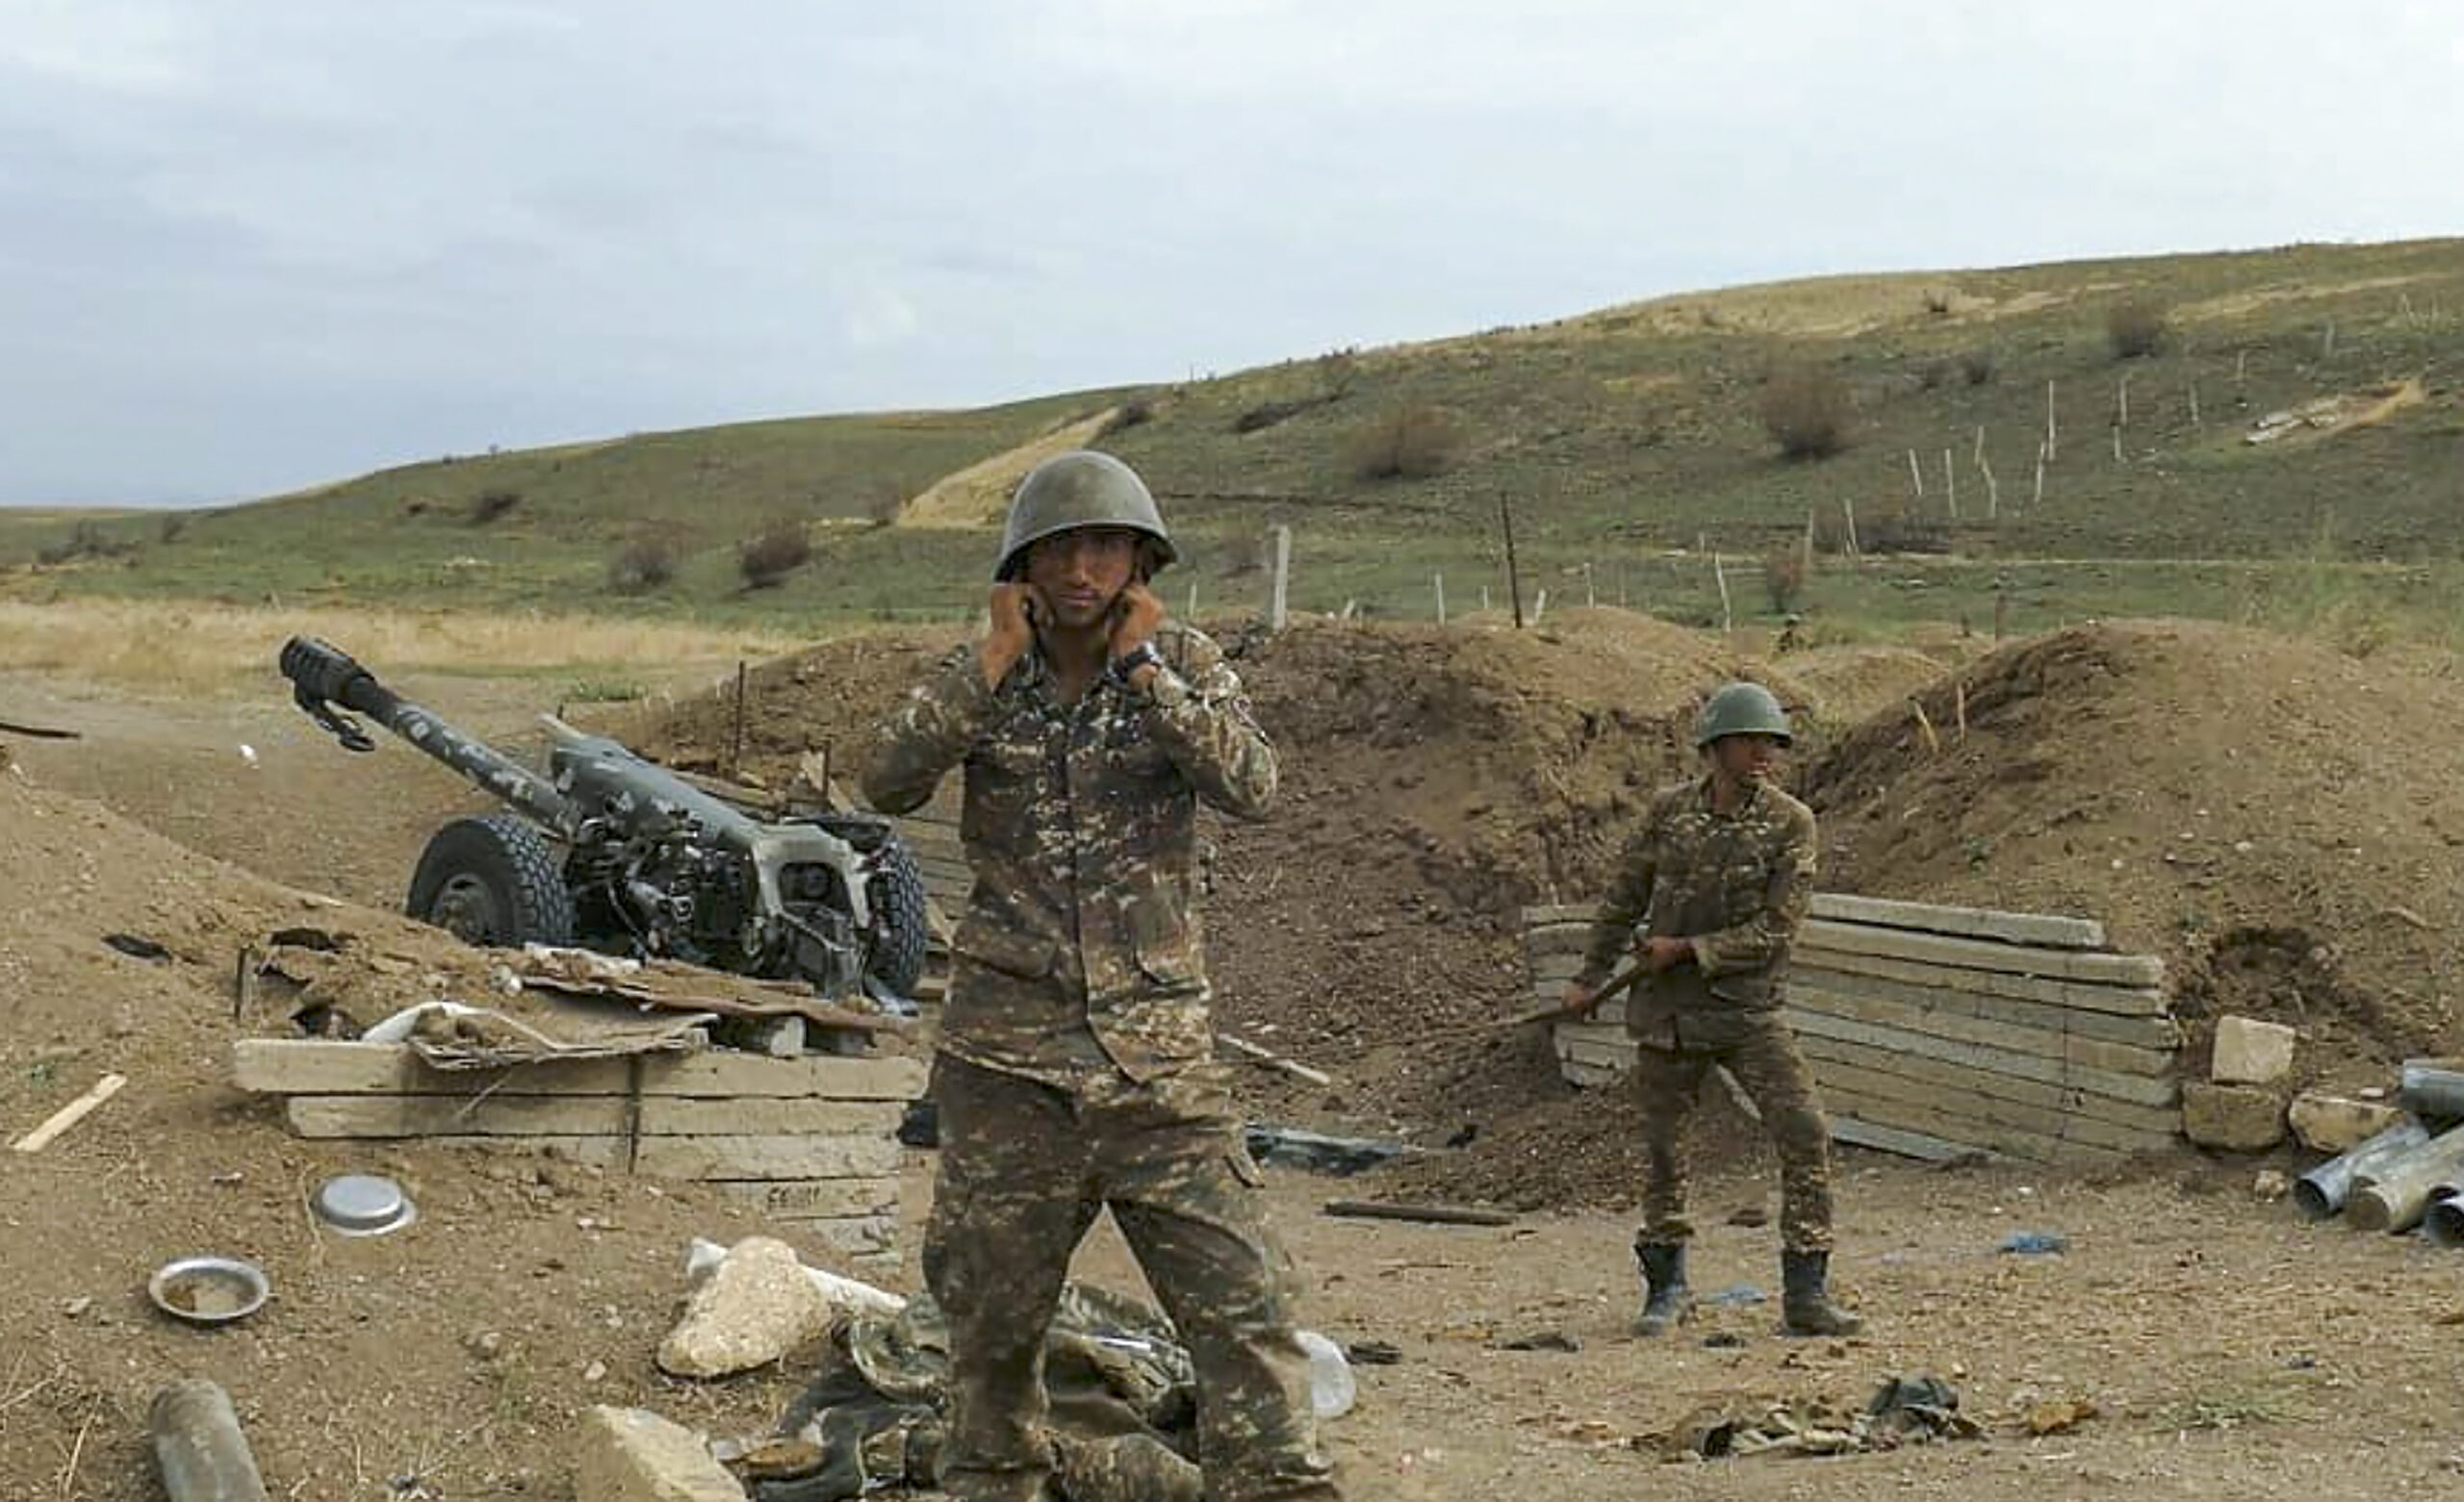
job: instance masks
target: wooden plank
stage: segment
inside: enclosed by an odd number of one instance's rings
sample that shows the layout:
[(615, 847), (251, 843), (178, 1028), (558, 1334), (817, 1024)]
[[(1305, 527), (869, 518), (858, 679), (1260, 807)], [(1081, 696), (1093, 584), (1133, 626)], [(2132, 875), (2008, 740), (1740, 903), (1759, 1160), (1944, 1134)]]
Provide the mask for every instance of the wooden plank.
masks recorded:
[(1950, 1015), (1799, 986), (1789, 992), (1789, 1019), (1800, 1032), (1815, 1032), (1900, 1052), (1946, 1060), (1988, 1073), (2077, 1085), (2118, 1100), (2169, 1105), (2176, 1055)]
[(1854, 972), (1807, 964), (1790, 966), (1785, 982), (1788, 988), (1806, 986), (1837, 995), (1859, 996), (1895, 1003), (1932, 1016), (1960, 1016), (2066, 1035), (2086, 1037), (2170, 1055), (2183, 1042), (2180, 1029), (2170, 1016), (2145, 1015), (2127, 1016), (2085, 1008), (1983, 994), (1958, 986), (1958, 980), (1977, 973), (1929, 969), (1951, 984), (1914, 984)]
[(818, 1217), (794, 1220), (792, 1234), (798, 1241), (816, 1242), (845, 1256), (863, 1256), (894, 1253), (897, 1248), (897, 1221), (894, 1215), (867, 1215), (847, 1217)]
[(479, 1152), (499, 1156), (530, 1156), (622, 1171), (630, 1162), (631, 1143), (625, 1137), (613, 1135), (475, 1135), (448, 1134), (422, 1137), (420, 1150), (438, 1149), (464, 1152)]
[(1562, 955), (1580, 955), (1588, 944), (1591, 931), (1589, 925), (1557, 927), (1527, 931), (1524, 940), (1527, 956), (1536, 960), (1544, 956)]
[(1943, 1139), (1926, 1133), (1862, 1121), (1851, 1116), (1835, 1115), (1828, 1121), (1831, 1136), (1836, 1141), (1930, 1162), (1945, 1162), (1985, 1151), (1966, 1143)]
[(1813, 1073), (1826, 1093), (1835, 1087), (1864, 1101), (1900, 1100), (1949, 1118), (2030, 1133), (2052, 1141), (2079, 1142), (2118, 1152), (2146, 1151), (2169, 1145), (2178, 1131), (2164, 1131), (2114, 1123), (2093, 1115), (2024, 1105), (2005, 1094), (1951, 1088), (1884, 1070), (1823, 1059), (1813, 1061)]
[(903, 1149), (894, 1139), (866, 1136), (830, 1137), (728, 1134), (724, 1135), (646, 1137), (640, 1140), (635, 1171), (650, 1176), (692, 1180), (795, 1180), (879, 1177), (898, 1172)]
[(2089, 984), (2047, 978), (2008, 975), (1894, 959), (1886, 956), (1832, 953), (1813, 954), (1800, 950), (1794, 957), (1791, 970), (1823, 970), (1861, 975), (1931, 989), (1952, 988), (1971, 993), (2122, 1016), (2164, 1017), (2170, 1013), (2162, 990)]
[(1626, 1071), (1622, 1068), (1585, 1063), (1578, 1060), (1561, 1059), (1559, 1067), (1560, 1075), (1570, 1082), (1584, 1088), (1600, 1088), (1613, 1085)]
[(1810, 912), (1816, 918), (2049, 948), (2098, 951), (2108, 948), (2103, 924), (2088, 919), (1894, 901), (1819, 891), (1811, 897)]
[(2066, 1116), (2084, 1116), (2113, 1125), (2168, 1136), (2179, 1130), (2179, 1105), (2128, 1102), (2096, 1095), (2060, 1083), (1978, 1071), (1942, 1060), (1809, 1032), (1799, 1038), (1800, 1048), (1818, 1074), (1829, 1064), (1864, 1068), (1903, 1078), (1933, 1089), (1972, 1093)]
[(13, 1151), (25, 1155), (38, 1152), (117, 1093), (127, 1082), (126, 1077), (117, 1073), (106, 1073), (90, 1087), (11, 1145)]
[(1866, 955), (1987, 972), (2056, 979), (2129, 988), (2155, 988), (2163, 985), (2163, 961), (2155, 956), (2091, 954), (1866, 927), (1816, 919), (1804, 924), (1798, 946), (1799, 954), (1830, 953)]
[(1562, 1039), (1553, 1044), (1558, 1057), (1614, 1069), (1630, 1068), (1635, 1060), (1636, 1048), (1631, 1042), (1604, 1043), (1579, 1039)]
[(2035, 1162), (2072, 1165), (2110, 1164), (2129, 1155), (2095, 1143), (2052, 1137), (2000, 1124), (1958, 1117), (1902, 1099), (1862, 1097), (1844, 1086), (1825, 1086), (1826, 1107), (1834, 1114), (1872, 1125), (1923, 1133), (1943, 1140)]
[(1523, 910), (1522, 921), (1527, 929), (1560, 923), (1589, 924), (1598, 912), (1600, 902), (1596, 900), (1585, 903), (1526, 906)]
[(627, 1131), (631, 1103), (620, 1096), (489, 1094), (461, 1096), (346, 1094), (339, 1095), (292, 1095), (285, 1104), (291, 1132), (303, 1138), (402, 1138), (447, 1135), (531, 1136), (594, 1135), (620, 1136)]
[[(622, 1095), (631, 1090), (632, 1061), (626, 1059), (557, 1060), (497, 1070), (442, 1071), (431, 1068), (407, 1045), (378, 1045), (336, 1040), (250, 1038), (234, 1043), (233, 1081), (244, 1091), (284, 1094), (475, 1095), (494, 1091), (547, 1095)], [(762, 1097), (905, 1101), (921, 1094), (927, 1070), (920, 1060), (888, 1056), (855, 1057), (814, 1055), (783, 1059), (714, 1049), (697, 1054), (641, 1056), (641, 1094), (706, 1098)]]
[(895, 1178), (862, 1177), (836, 1179), (770, 1181), (715, 1181), (711, 1186), (726, 1197), (775, 1220), (799, 1220), (896, 1214), (901, 1199), (899, 1183)]
[(674, 1097), (646, 1097), (641, 1104), (641, 1132), (654, 1135), (783, 1134), (801, 1133), (834, 1136), (875, 1134), (888, 1137), (896, 1132), (904, 1109), (900, 1104), (781, 1098), (703, 1099)]

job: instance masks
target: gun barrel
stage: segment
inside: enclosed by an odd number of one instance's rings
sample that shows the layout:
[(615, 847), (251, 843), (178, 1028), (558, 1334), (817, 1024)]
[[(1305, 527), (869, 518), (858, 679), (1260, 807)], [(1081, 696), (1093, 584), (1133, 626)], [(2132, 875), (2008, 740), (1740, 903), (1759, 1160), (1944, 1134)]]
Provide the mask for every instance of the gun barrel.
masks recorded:
[(571, 838), (581, 820), (576, 804), (548, 780), (416, 703), (398, 697), (342, 649), (315, 638), (295, 637), (281, 649), (279, 669), (295, 687), (303, 708), (314, 711), (327, 701), (366, 714), (421, 751), (561, 835)]

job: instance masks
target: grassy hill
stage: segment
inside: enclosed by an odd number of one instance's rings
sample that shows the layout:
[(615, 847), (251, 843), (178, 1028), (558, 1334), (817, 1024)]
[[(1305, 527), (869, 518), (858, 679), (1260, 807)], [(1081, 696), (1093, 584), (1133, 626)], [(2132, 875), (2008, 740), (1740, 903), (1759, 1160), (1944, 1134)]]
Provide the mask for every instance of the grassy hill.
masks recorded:
[[(1722, 553), (1734, 619), (1770, 614), (1780, 600), (1759, 567), (1813, 533), (1826, 552), (1846, 547), (1851, 513), (1865, 552), (1921, 548), (1919, 555), (1818, 565), (1801, 598), (1818, 624), (2009, 618), (2014, 627), (2155, 608), (2233, 618), (2352, 612), (2446, 629), (2464, 542), (2464, 241), (2442, 241), (1823, 279), (1680, 296), (1426, 344), (1327, 353), (1173, 388), (1077, 394), (983, 411), (793, 420), (433, 462), (216, 513), (0, 527), (5, 590), (436, 601), (781, 620), (962, 611), (977, 598), (991, 541), (965, 528), (874, 524), (898, 496), (1117, 403), (1119, 424), (1100, 442), (1148, 473), (1189, 547), (1174, 598), (1195, 584), (1201, 610), (1256, 601), (1260, 537), (1276, 522), (1296, 527), (1297, 603), (1425, 615), (1441, 572), (1454, 609), (1503, 599), (1497, 531), (1501, 501), (1512, 505), (1527, 593), (1625, 599), (1695, 622), (1720, 619), (1719, 581), (1701, 549)], [(1784, 458), (1761, 418), (1775, 380), (1825, 382), (1846, 405), (1844, 447), (1827, 459)], [(739, 547), (783, 517), (802, 524), (814, 555), (772, 588), (744, 588)], [(610, 577), (625, 553), (648, 547), (673, 562), (673, 576), (645, 589)], [(1379, 439), (1396, 458), (1421, 477), (1369, 477)], [(2059, 444), (2037, 491), (2049, 387)], [(2306, 406), (2309, 416), (2254, 444), (2263, 420)], [(2149, 353), (2118, 353), (2119, 332), (2158, 332)]]

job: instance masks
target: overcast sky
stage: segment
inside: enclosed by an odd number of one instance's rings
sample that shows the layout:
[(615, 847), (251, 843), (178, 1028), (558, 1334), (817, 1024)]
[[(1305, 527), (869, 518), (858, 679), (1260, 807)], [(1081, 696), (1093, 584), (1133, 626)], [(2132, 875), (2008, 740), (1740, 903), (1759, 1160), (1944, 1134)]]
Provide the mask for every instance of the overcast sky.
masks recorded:
[(0, 0), (0, 502), (192, 501), (259, 495), (437, 454), (789, 414), (986, 402), (1541, 319), (1649, 295), (1803, 273), (2010, 264), (2100, 254), (2464, 234), (2464, 0)]

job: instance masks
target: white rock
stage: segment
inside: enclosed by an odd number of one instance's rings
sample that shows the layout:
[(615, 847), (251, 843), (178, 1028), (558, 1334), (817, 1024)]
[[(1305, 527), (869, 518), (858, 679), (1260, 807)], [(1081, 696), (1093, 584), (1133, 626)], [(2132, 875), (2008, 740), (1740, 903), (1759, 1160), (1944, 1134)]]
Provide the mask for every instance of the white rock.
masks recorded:
[(714, 1460), (702, 1437), (647, 1411), (596, 1406), (584, 1415), (573, 1494), (577, 1502), (747, 1502), (744, 1489)]
[(2216, 1083), (2275, 1085), (2287, 1081), (2293, 1070), (2297, 1034), (2290, 1027), (2229, 1014), (2217, 1020), (2210, 1077)]
[(2351, 1099), (2311, 1090), (2296, 1097), (2288, 1112), (2291, 1127), (2303, 1145), (2312, 1151), (2338, 1156), (2402, 1120), (2402, 1113), (2395, 1107), (2367, 1100)]
[(661, 1345), (656, 1358), (659, 1367), (676, 1376), (706, 1378), (730, 1375), (770, 1363), (830, 1332), (836, 1312), (806, 1272), (792, 1247), (775, 1238), (756, 1235), (738, 1242), (691, 1294), (681, 1321)]

